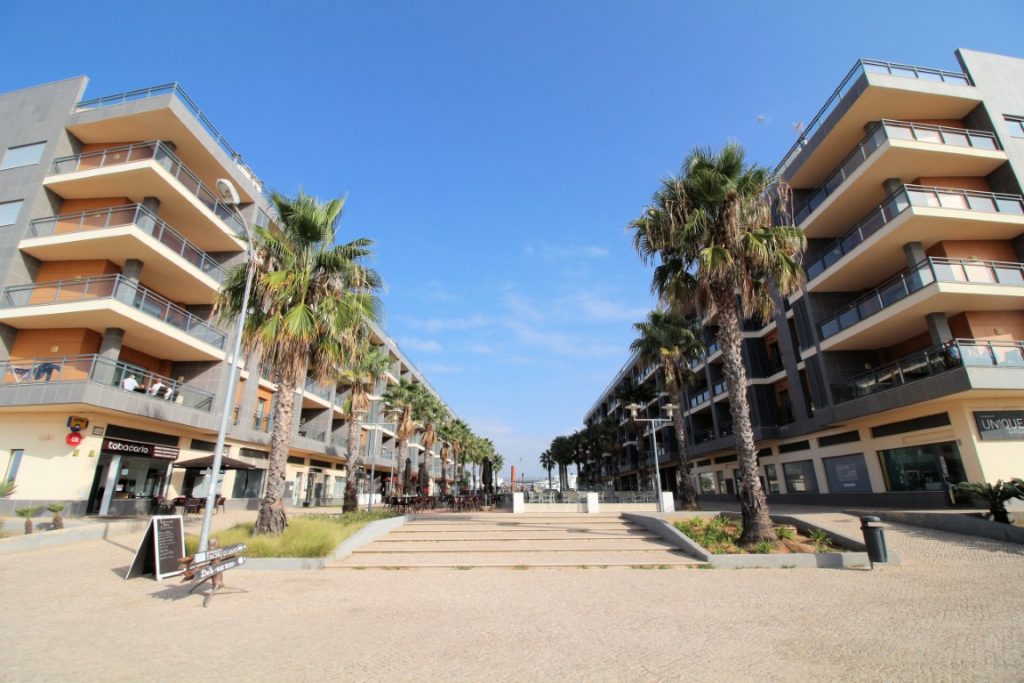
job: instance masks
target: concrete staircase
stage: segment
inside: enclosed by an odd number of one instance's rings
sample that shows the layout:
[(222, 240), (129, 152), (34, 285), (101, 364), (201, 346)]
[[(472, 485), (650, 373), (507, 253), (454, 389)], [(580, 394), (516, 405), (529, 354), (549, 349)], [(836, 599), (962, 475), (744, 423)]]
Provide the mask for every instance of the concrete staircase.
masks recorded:
[(615, 514), (600, 515), (574, 514), (539, 514), (515, 515), (504, 513), (484, 514), (433, 514), (421, 515), (356, 551), (345, 560), (332, 564), (327, 568), (460, 568), (483, 567), (514, 568), (550, 567), (676, 566), (702, 564), (653, 534)]

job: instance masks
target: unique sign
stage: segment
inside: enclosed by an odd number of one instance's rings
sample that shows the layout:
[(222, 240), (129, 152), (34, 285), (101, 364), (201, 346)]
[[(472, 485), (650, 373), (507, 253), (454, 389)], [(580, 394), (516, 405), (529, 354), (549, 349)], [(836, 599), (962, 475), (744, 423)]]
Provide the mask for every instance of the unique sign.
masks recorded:
[(983, 412), (975, 411), (974, 415), (981, 440), (1024, 440), (1024, 411), (1020, 410), (1010, 411), (989, 411)]
[(102, 450), (106, 452), (132, 456), (156, 458), (173, 460), (177, 459), (180, 452), (179, 448), (111, 438), (105, 438), (102, 443)]
[(175, 515), (160, 515), (152, 517), (146, 532), (125, 577), (127, 579), (147, 574), (153, 574), (158, 581), (170, 576), (181, 574), (180, 559), (184, 554), (184, 534), (182, 517)]
[(78, 432), (70, 432), (66, 437), (65, 441), (68, 446), (77, 447), (82, 443), (83, 439), (82, 435)]
[(78, 432), (84, 429), (88, 426), (89, 422), (88, 418), (77, 416), (69, 416), (67, 423), (69, 430), (73, 432)]

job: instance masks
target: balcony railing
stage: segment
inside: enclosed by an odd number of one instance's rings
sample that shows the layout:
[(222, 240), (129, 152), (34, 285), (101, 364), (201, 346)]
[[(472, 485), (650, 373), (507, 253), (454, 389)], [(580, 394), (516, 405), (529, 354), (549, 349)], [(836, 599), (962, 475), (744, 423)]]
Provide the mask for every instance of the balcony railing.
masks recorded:
[(252, 421), (252, 428), (257, 431), (268, 433), (273, 430), (273, 418), (269, 415), (264, 415), (254, 414)]
[(150, 141), (57, 158), (53, 163), (53, 174), (62, 174), (107, 167), (147, 160), (154, 160), (180, 183), (187, 193), (194, 196), (215, 214), (237, 235), (245, 235), (245, 227), (233, 210), (222, 203), (212, 191), (208, 189), (196, 175), (183, 164), (165, 144), (159, 141)]
[(808, 195), (794, 213), (794, 222), (798, 225), (840, 187), (847, 178), (869, 158), (882, 144), (891, 139), (898, 140), (909, 140), (988, 150), (997, 150), (1001, 149), (995, 135), (990, 132), (889, 120), (883, 120), (872, 125), (868, 133), (855, 148), (832, 172), (821, 185)]
[(832, 389), (835, 402), (842, 403), (873, 394), (962, 367), (991, 367), (1024, 369), (1024, 341), (998, 341), (967, 339), (958, 339), (919, 351), (843, 382), (833, 385)]
[(89, 382), (120, 389), (154, 401), (161, 401), (205, 412), (211, 412), (214, 401), (214, 395), (169, 378), (148, 371), (138, 366), (105, 358), (96, 354), (2, 361), (0, 365), (0, 385)]
[(857, 62), (819, 111), (815, 115), (786, 155), (774, 170), (774, 175), (781, 175), (790, 167), (828, 118), (852, 90), (860, 77), (867, 73), (876, 73), (924, 80), (945, 82), (969, 86), (973, 85), (968, 77), (962, 73), (906, 65), (874, 60), (862, 59)]
[(172, 326), (199, 340), (221, 349), (225, 343), (225, 333), (219, 330), (160, 295), (120, 275), (109, 275), (70, 280), (64, 280), (40, 284), (13, 286), (5, 289), (0, 307), (7, 308), (67, 303), (100, 299), (114, 299)]
[(306, 378), (304, 385), (304, 389), (309, 392), (325, 400), (330, 400), (330, 389), (319, 384), (311, 378)]
[(223, 282), (226, 272), (222, 266), (205, 252), (201, 250), (149, 210), (138, 204), (35, 219), (30, 224), (29, 237), (45, 237), (134, 225), (149, 235), (193, 265), (219, 282)]
[(699, 393), (694, 395), (690, 397), (689, 402), (690, 407), (694, 408), (703, 403), (710, 400), (711, 394), (707, 388)]
[(312, 440), (321, 442), (325, 441), (326, 435), (325, 430), (307, 425), (300, 425), (298, 431), (299, 435)]
[(713, 386), (713, 395), (716, 396), (726, 393), (728, 390), (728, 383), (724, 380), (716, 382)]
[(233, 162), (261, 193), (267, 196), (263, 183), (252, 170), (243, 161), (241, 156), (228, 142), (181, 87), (178, 83), (169, 83), (88, 100), (79, 101), (75, 109), (76, 113), (170, 94), (175, 96), (195, 117), (223, 151), (230, 156)]
[(929, 187), (914, 185), (907, 185), (895, 192), (858, 222), (851, 230), (836, 240), (806, 267), (807, 279), (812, 280), (833, 265), (911, 206), (949, 209), (1018, 215), (1024, 215), (1024, 199), (1019, 195), (972, 191), (952, 188)]
[(936, 282), (951, 282), (1024, 286), (1024, 264), (1019, 263), (931, 257), (919, 263), (913, 268), (898, 275), (845, 307), (819, 325), (820, 338), (824, 340), (894, 304), (926, 286)]

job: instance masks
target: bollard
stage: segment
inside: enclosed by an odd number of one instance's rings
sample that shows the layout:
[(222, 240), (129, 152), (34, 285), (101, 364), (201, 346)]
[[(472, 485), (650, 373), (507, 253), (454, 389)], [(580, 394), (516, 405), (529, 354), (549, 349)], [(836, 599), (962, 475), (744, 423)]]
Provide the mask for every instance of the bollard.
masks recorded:
[(885, 563), (888, 561), (886, 544), (883, 527), (878, 526), (871, 526), (872, 523), (877, 523), (881, 521), (878, 517), (872, 516), (864, 516), (860, 518), (861, 520), (861, 528), (870, 563), (873, 570), (873, 563)]

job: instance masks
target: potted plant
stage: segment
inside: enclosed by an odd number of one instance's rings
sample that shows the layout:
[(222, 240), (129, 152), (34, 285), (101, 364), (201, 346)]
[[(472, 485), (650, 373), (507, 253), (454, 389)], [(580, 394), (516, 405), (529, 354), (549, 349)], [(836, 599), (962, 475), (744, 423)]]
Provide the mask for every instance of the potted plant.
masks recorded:
[(17, 508), (14, 512), (25, 520), (25, 535), (33, 533), (33, 524), (31, 518), (40, 509), (39, 505), (34, 507)]
[(987, 503), (993, 521), (1006, 524), (1010, 524), (1008, 512), (1005, 506), (1006, 502), (1013, 499), (1024, 499), (1024, 480), (1017, 477), (1007, 482), (998, 479), (994, 484), (985, 482), (971, 482), (958, 484), (953, 488), (956, 492)]
[(53, 503), (47, 506), (47, 510), (53, 513), (52, 524), (52, 529), (64, 529), (63, 519), (60, 513), (65, 507), (65, 505), (61, 503)]

